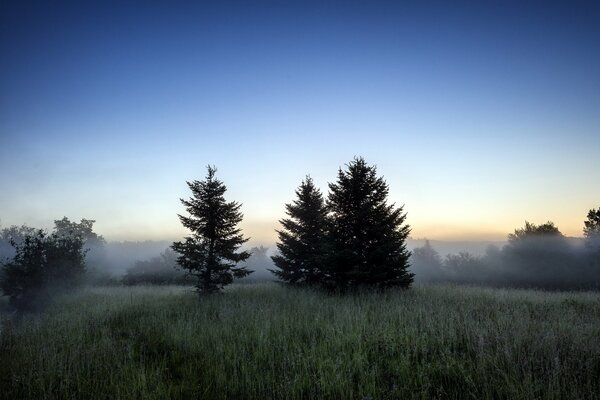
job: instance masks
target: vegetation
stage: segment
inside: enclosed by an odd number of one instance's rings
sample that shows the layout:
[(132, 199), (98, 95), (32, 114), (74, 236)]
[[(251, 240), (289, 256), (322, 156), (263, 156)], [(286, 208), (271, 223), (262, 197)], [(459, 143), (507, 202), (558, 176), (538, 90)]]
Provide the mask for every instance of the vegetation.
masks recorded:
[(596, 249), (587, 241), (586, 245), (574, 243), (564, 236), (552, 222), (539, 225), (527, 222), (524, 227), (516, 229), (514, 233), (508, 236), (508, 243), (501, 249), (491, 245), (483, 257), (476, 257), (468, 253), (450, 254), (442, 261), (438, 253), (426, 242), (425, 246), (415, 249), (411, 259), (413, 271), (420, 282), (448, 282), (507, 287), (541, 288), (555, 290), (587, 290), (600, 288), (600, 251)]
[(326, 223), (327, 213), (321, 192), (315, 186), (312, 180), (308, 175), (296, 191), (297, 199), (285, 206), (288, 218), (280, 220), (283, 229), (278, 231), (279, 240), (277, 244), (278, 254), (274, 255), (272, 259), (277, 268), (272, 271), (280, 280), (291, 284), (302, 285), (313, 285), (320, 284), (323, 280), (325, 271), (324, 264), (324, 244), (326, 240)]
[(100, 235), (93, 231), (93, 226), (96, 220), (82, 219), (79, 223), (70, 221), (68, 217), (63, 217), (62, 219), (53, 221), (55, 225), (54, 232), (59, 236), (78, 236), (82, 238), (86, 248), (103, 247), (106, 243), (105, 239)]
[(409, 287), (413, 279), (413, 274), (408, 271), (410, 254), (406, 248), (406, 240), (411, 229), (405, 222), (406, 216), (403, 212), (403, 208), (387, 203), (389, 188), (383, 177), (378, 177), (376, 167), (367, 165), (363, 158), (356, 158), (347, 167), (347, 171), (339, 170), (337, 182), (329, 184), (330, 191), (327, 202), (328, 216), (328, 250), (326, 268), (326, 280), (330, 287), (343, 290), (349, 287), (369, 286), (374, 287)]
[(204, 181), (187, 182), (193, 196), (188, 200), (180, 199), (190, 216), (179, 215), (181, 223), (192, 232), (183, 242), (175, 242), (171, 248), (180, 254), (177, 260), (178, 265), (197, 280), (195, 284), (197, 292), (201, 294), (218, 292), (226, 285), (232, 283), (234, 278), (243, 278), (252, 272), (242, 266), (237, 266), (238, 263), (249, 258), (251, 253), (237, 250), (249, 239), (244, 238), (238, 225), (242, 221), (241, 204), (234, 202), (227, 202), (224, 197), (227, 188), (222, 182), (215, 178), (216, 168), (209, 166), (207, 176)]
[(18, 226), (14, 225), (0, 229), (0, 265), (7, 259), (10, 259), (15, 255), (14, 244), (20, 244), (25, 238), (27, 236), (35, 235), (37, 230), (35, 228), (24, 225)]
[(416, 286), (410, 291), (393, 290), (336, 296), (313, 290), (289, 288), (271, 284), (231, 285), (224, 294), (199, 299), (186, 289), (170, 287), (94, 288), (60, 298), (43, 316), (26, 316), (18, 323), (4, 319), (0, 340), (0, 384), (3, 398), (36, 399), (82, 398), (91, 399), (184, 399), (195, 398), (218, 399), (311, 398), (370, 399), (414, 398), (483, 399), (595, 399), (600, 391), (600, 300), (596, 293), (565, 293), (444, 286)]
[(338, 291), (344, 291), (365, 286), (381, 288), (397, 286), (407, 288), (412, 283), (413, 275), (408, 271), (410, 254), (405, 247), (410, 228), (404, 223), (407, 215), (403, 213), (403, 207), (396, 208), (394, 204), (387, 204), (388, 186), (383, 177), (377, 177), (376, 167), (368, 166), (364, 158), (355, 158), (347, 167), (347, 171), (339, 170), (337, 182), (329, 184), (330, 193), (325, 205), (320, 191), (314, 185), (308, 176), (296, 191), (297, 200), (286, 206), (286, 212), (290, 218), (280, 220), (283, 229), (279, 232), (278, 253), (272, 258), (278, 268), (273, 271), (281, 281), (293, 284), (319, 285)]
[(134, 266), (128, 269), (122, 279), (123, 283), (128, 286), (145, 284), (146, 285), (162, 285), (185, 284), (191, 284), (193, 281), (190, 276), (185, 274), (182, 270), (176, 269), (177, 261), (177, 255), (172, 249), (168, 249), (158, 257), (154, 257), (148, 260), (141, 260), (136, 262)]
[(592, 209), (587, 213), (587, 218), (584, 222), (584, 227), (583, 232), (586, 239), (586, 244), (592, 251), (596, 252), (599, 257), (600, 255), (600, 207), (597, 209)]
[(27, 234), (20, 243), (13, 242), (15, 250), (15, 257), (3, 266), (0, 278), (0, 286), (4, 295), (9, 297), (11, 305), (20, 310), (29, 310), (40, 307), (48, 301), (51, 294), (57, 290), (69, 290), (80, 284), (85, 270), (83, 243), (81, 236), (60, 236), (55, 233), (48, 234), (41, 230), (33, 234)]

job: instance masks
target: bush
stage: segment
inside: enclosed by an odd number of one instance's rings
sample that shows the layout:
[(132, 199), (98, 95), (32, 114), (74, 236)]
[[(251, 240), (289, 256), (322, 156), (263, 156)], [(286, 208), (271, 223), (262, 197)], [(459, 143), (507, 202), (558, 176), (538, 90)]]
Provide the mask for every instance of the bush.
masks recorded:
[(49, 234), (39, 229), (34, 233), (26, 235), (20, 243), (11, 241), (15, 251), (15, 256), (3, 266), (2, 273), (0, 277), (0, 286), (4, 295), (9, 297), (11, 305), (20, 310), (32, 310), (45, 304), (54, 292), (72, 289), (80, 284), (85, 270), (83, 239), (78, 236), (59, 236), (55, 234)]
[(177, 261), (177, 255), (172, 249), (168, 249), (159, 256), (143, 261), (137, 261), (134, 266), (128, 269), (123, 279), (124, 285), (134, 285), (147, 284), (158, 285), (181, 284), (189, 284), (193, 283), (193, 279), (183, 271), (176, 269)]

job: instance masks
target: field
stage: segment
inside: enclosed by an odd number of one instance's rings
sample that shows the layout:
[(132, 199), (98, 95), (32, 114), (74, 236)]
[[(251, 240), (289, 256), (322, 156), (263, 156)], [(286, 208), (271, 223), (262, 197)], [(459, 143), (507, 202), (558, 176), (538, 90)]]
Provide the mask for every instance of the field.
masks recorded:
[(348, 399), (435, 398), (486, 399), (600, 399), (600, 296), (596, 293), (553, 293), (525, 290), (508, 290), (445, 286), (416, 286), (410, 290), (335, 296), (315, 291), (285, 288), (272, 284), (233, 285), (222, 294), (200, 299), (186, 287), (91, 288), (59, 298), (44, 314), (16, 320), (4, 312), (0, 337), (0, 398), (13, 399), (165, 399), (169, 398), (246, 399), (282, 398), (286, 400), (320, 398)]

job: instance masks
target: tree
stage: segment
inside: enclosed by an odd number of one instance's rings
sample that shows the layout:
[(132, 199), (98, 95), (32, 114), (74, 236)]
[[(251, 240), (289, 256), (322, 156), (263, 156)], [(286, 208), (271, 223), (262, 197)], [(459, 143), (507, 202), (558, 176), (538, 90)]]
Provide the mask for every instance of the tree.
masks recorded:
[(9, 296), (11, 304), (19, 309), (31, 309), (48, 300), (50, 295), (57, 290), (72, 289), (80, 283), (85, 270), (83, 242), (80, 236), (59, 236), (55, 234), (48, 234), (41, 230), (33, 234), (27, 234), (20, 243), (12, 242), (15, 249), (15, 257), (3, 266), (0, 286), (4, 295)]
[(501, 250), (508, 281), (519, 286), (528, 286), (548, 288), (552, 289), (570, 286), (572, 281), (577, 278), (576, 269), (572, 266), (576, 264), (569, 243), (553, 222), (548, 221), (544, 224), (536, 225), (526, 221), (524, 227), (516, 229), (513, 234), (508, 235), (508, 244)]
[(411, 258), (411, 269), (415, 274), (416, 281), (439, 281), (444, 280), (445, 274), (441, 257), (437, 251), (433, 248), (428, 240), (426, 240), (424, 246), (416, 248), (412, 251)]
[(291, 203), (285, 205), (286, 214), (290, 217), (279, 221), (283, 228), (277, 231), (279, 239), (277, 246), (279, 253), (271, 257), (277, 268), (272, 271), (280, 280), (292, 284), (301, 284), (313, 285), (321, 282), (323, 277), (323, 245), (325, 240), (326, 210), (322, 194), (319, 189), (315, 187), (312, 179), (308, 175), (295, 192), (298, 198)]
[(525, 227), (516, 229), (513, 234), (509, 234), (508, 239), (510, 243), (516, 243), (525, 240), (535, 238), (556, 238), (563, 237), (559, 229), (555, 226), (553, 222), (549, 221), (544, 224), (538, 225), (525, 221)]
[(242, 278), (252, 272), (243, 267), (235, 265), (251, 256), (247, 251), (238, 252), (241, 245), (247, 241), (237, 226), (242, 220), (243, 216), (240, 210), (241, 204), (234, 202), (226, 202), (224, 195), (227, 187), (220, 181), (215, 178), (216, 168), (208, 166), (207, 178), (203, 181), (186, 182), (193, 193), (189, 200), (180, 199), (190, 216), (178, 215), (181, 222), (192, 233), (182, 242), (174, 242), (171, 248), (181, 255), (176, 258), (179, 266), (197, 279), (196, 286), (198, 293), (210, 293), (219, 291), (226, 285), (231, 283), (234, 278)]
[(71, 221), (66, 216), (59, 220), (55, 220), (54, 233), (58, 236), (64, 237), (69, 236), (78, 236), (82, 238), (84, 248), (86, 251), (86, 263), (88, 268), (88, 272), (92, 272), (96, 275), (102, 274), (102, 271), (107, 268), (106, 251), (105, 247), (106, 243), (105, 239), (100, 235), (93, 231), (93, 226), (96, 221), (88, 219), (81, 219), (80, 222)]
[(327, 279), (328, 283), (338, 289), (367, 285), (378, 287), (409, 287), (413, 280), (414, 274), (408, 272), (410, 254), (406, 248), (406, 240), (411, 228), (405, 223), (406, 215), (403, 211), (403, 206), (399, 207), (387, 203), (389, 188), (383, 177), (377, 177), (376, 167), (367, 165), (363, 158), (355, 158), (348, 166), (346, 171), (339, 170), (337, 183), (329, 184), (330, 192), (327, 202), (328, 214), (328, 246)]
[(54, 231), (58, 236), (79, 236), (83, 239), (85, 246), (92, 247), (101, 247), (107, 243), (104, 238), (93, 231), (93, 225), (96, 221), (95, 220), (81, 219), (80, 223), (72, 222), (66, 216), (59, 220), (55, 220), (54, 223), (55, 224)]
[(15, 254), (13, 243), (19, 244), (22, 243), (25, 237), (32, 235), (36, 233), (36, 229), (25, 225), (18, 226), (14, 225), (0, 229), (0, 264), (7, 258), (12, 258)]
[(588, 212), (586, 221), (584, 221), (584, 228), (583, 232), (586, 239), (586, 245), (591, 249), (600, 251), (600, 207), (597, 209), (592, 209)]
[(585, 242), (587, 250), (588, 266), (588, 281), (593, 283), (596, 287), (600, 287), (600, 207), (597, 209), (591, 209), (587, 215), (587, 219), (584, 223), (584, 230)]
[(466, 283), (481, 282), (485, 272), (485, 267), (481, 258), (473, 256), (473, 255), (467, 252), (460, 252), (457, 254), (447, 254), (444, 262), (444, 266), (447, 271), (449, 280), (460, 283)]

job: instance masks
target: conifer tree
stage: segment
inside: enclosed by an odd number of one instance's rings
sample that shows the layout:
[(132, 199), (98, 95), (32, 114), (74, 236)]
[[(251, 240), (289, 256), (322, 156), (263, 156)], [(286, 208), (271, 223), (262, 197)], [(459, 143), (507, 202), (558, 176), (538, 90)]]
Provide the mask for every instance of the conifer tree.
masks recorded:
[(325, 236), (325, 225), (326, 211), (322, 194), (319, 189), (315, 187), (312, 179), (308, 175), (295, 192), (298, 198), (291, 203), (286, 205), (286, 214), (290, 217), (279, 221), (284, 229), (278, 231), (279, 241), (276, 245), (280, 253), (272, 257), (277, 269), (271, 270), (280, 280), (292, 284), (302, 284), (313, 285), (320, 282), (323, 276), (323, 247)]
[(173, 243), (172, 248), (181, 255), (177, 258), (178, 265), (196, 278), (196, 288), (199, 294), (218, 292), (226, 285), (232, 283), (234, 278), (242, 278), (252, 272), (236, 264), (250, 258), (250, 253), (246, 251), (238, 251), (241, 245), (249, 239), (244, 238), (238, 225), (242, 221), (241, 204), (234, 202), (226, 202), (224, 195), (227, 187), (215, 177), (216, 169), (208, 165), (208, 172), (205, 181), (193, 181), (187, 183), (192, 192), (192, 197), (188, 200), (181, 199), (182, 204), (186, 207), (189, 216), (178, 215), (181, 223), (192, 232), (184, 241)]
[(330, 190), (327, 203), (328, 213), (328, 246), (327, 279), (329, 285), (338, 290), (359, 286), (390, 287), (409, 287), (413, 280), (413, 274), (408, 271), (410, 254), (406, 248), (406, 240), (411, 228), (405, 224), (406, 215), (401, 208), (387, 202), (389, 188), (384, 179), (376, 174), (376, 167), (367, 165), (363, 158), (355, 158), (348, 166), (346, 171), (339, 170), (337, 183), (329, 184)]

